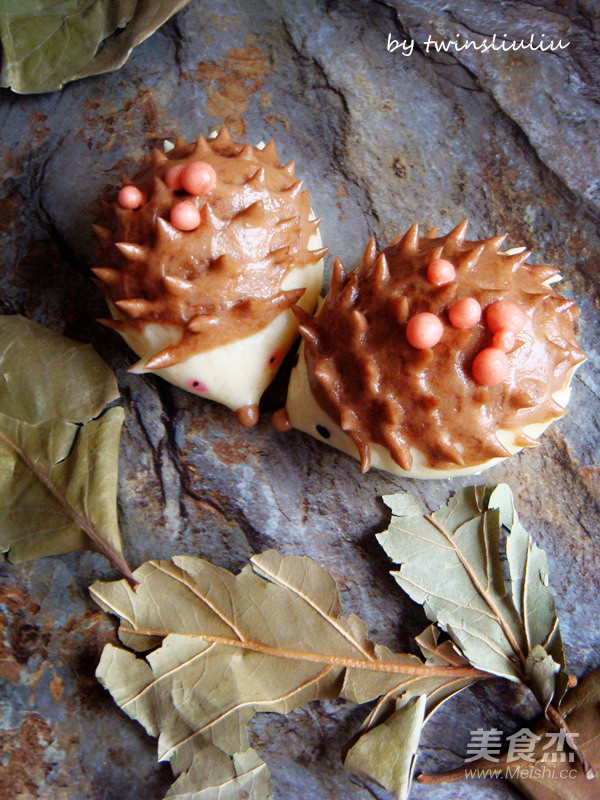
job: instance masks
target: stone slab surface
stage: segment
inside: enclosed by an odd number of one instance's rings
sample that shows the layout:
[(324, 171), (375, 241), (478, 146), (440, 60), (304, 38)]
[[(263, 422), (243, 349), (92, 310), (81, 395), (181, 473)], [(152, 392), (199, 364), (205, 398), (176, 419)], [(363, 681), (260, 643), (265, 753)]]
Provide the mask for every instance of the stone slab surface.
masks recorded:
[[(388, 521), (379, 495), (406, 488), (433, 508), (465, 481), (412, 483), (375, 471), (362, 477), (355, 461), (300, 434), (277, 435), (264, 413), (255, 429), (241, 429), (230, 412), (151, 378), (126, 373), (133, 356), (117, 336), (94, 321), (106, 311), (89, 277), (95, 246), (89, 230), (104, 197), (112, 197), (119, 181), (151, 147), (179, 133), (190, 139), (226, 121), (236, 136), (254, 141), (275, 138), (282, 161), (296, 158), (299, 175), (305, 177), (326, 245), (349, 267), (355, 266), (371, 232), (382, 246), (416, 219), (446, 231), (468, 215), (473, 239), (508, 231), (510, 245), (534, 249), (533, 261), (563, 265), (563, 291), (582, 307), (581, 342), (590, 359), (576, 376), (570, 413), (547, 433), (540, 448), (521, 454), (487, 474), (488, 482), (507, 481), (515, 491), (522, 520), (548, 554), (570, 669), (579, 676), (600, 664), (599, 564), (600, 450), (600, 330), (598, 276), (600, 253), (600, 14), (593, 0), (558, 2), (327, 1), (196, 0), (141, 46), (121, 71), (75, 83), (52, 95), (24, 97), (0, 92), (0, 313), (20, 313), (76, 339), (91, 341), (117, 374), (126, 411), (121, 457), (119, 506), (127, 556), (134, 567), (146, 559), (188, 552), (237, 571), (253, 553), (275, 546), (282, 554), (308, 554), (332, 572), (341, 587), (343, 604), (367, 620), (374, 639), (395, 648), (406, 647), (425, 624), (424, 614), (396, 588), (373, 534)], [(93, 677), (103, 644), (114, 639), (113, 625), (88, 598), (87, 587), (94, 579), (115, 577), (97, 555), (75, 554), (18, 566), (0, 565), (0, 797), (63, 800), (160, 799), (170, 781), (170, 767), (155, 764), (155, 742), (120, 712)], [(344, 703), (313, 704), (286, 717), (262, 715), (252, 723), (252, 739), (272, 768), (277, 800), (387, 797), (342, 772), (338, 753), (366, 712)], [(499, 681), (463, 694), (446, 705), (425, 730), (421, 765), (430, 769), (453, 765), (477, 726), (519, 730), (536, 711), (521, 691)], [(571, 44), (559, 52), (478, 53), (474, 51), (425, 53), (422, 43), (429, 34), (447, 39), (462, 37), (561, 38)], [(492, 782), (412, 788), (413, 800), (495, 799), (517, 796), (505, 782)], [(417, 40), (411, 57), (386, 51), (388, 37)], [(276, 407), (284, 394), (283, 377), (265, 398), (265, 411)]]

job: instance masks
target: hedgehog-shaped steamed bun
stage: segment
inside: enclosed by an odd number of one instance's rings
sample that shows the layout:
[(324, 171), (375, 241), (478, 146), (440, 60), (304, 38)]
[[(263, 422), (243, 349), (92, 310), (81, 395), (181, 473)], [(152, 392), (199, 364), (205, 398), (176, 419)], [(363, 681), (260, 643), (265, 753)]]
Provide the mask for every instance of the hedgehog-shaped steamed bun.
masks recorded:
[(360, 459), (364, 472), (372, 465), (401, 475), (423, 479), (477, 473), (525, 447), (531, 447), (550, 423), (565, 412), (572, 372), (585, 357), (576, 344), (573, 323), (579, 313), (573, 302), (560, 296), (550, 285), (559, 273), (551, 267), (525, 264), (529, 254), (521, 250), (499, 251), (504, 235), (481, 241), (465, 241), (466, 220), (445, 237), (438, 237), (435, 229), (420, 238), (416, 224), (378, 255), (374, 239), (368, 243), (361, 266), (348, 276), (336, 259), (330, 289), (315, 318), (298, 311), (303, 342), (290, 381), (286, 407), (275, 414), (273, 422), (279, 429), (298, 428)]
[(113, 228), (94, 227), (102, 242), (103, 267), (93, 270), (114, 318), (102, 322), (118, 331), (140, 358), (130, 371), (153, 372), (180, 387), (231, 407), (243, 425), (252, 425), (257, 421), (259, 400), (297, 335), (297, 321), (290, 308), (296, 304), (309, 313), (314, 309), (322, 284), (324, 250), (307, 193), (294, 175), (294, 162), (281, 166), (272, 140), (267, 146), (235, 143), (224, 126), (216, 137), (188, 144), (180, 137), (168, 154), (155, 150), (151, 163), (132, 184), (127, 179), (114, 206)]

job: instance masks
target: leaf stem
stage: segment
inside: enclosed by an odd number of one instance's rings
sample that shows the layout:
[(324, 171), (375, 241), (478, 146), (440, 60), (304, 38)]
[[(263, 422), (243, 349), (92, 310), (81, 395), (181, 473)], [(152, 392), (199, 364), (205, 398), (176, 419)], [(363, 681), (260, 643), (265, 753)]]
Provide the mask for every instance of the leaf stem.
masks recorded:
[[(197, 633), (176, 633), (179, 635), (261, 653), (275, 657), (334, 665), (348, 668), (421, 677), (430, 677), (434, 676), (445, 677), (484, 679), (496, 677), (492, 674), (470, 667), (446, 667), (426, 666), (422, 664), (411, 665), (399, 663), (357, 659), (348, 657), (286, 650), (247, 640), (234, 639), (216, 635)], [(169, 631), (161, 631), (137, 628), (121, 625), (119, 633), (125, 633), (163, 638), (169, 635)]]
[(523, 759), (521, 760), (511, 761), (509, 766), (508, 762), (504, 762), (495, 766), (491, 765), (485, 767), (473, 765), (466, 766), (466, 764), (461, 767), (441, 773), (421, 773), (416, 778), (417, 782), (425, 784), (438, 784), (457, 781), (469, 777), (467, 773), (478, 770), (489, 770), (489, 775), (504, 773), (506, 769), (522, 766), (527, 766), (531, 767), (535, 762)]
[(550, 704), (546, 711), (546, 717), (556, 726), (566, 734), (566, 741), (575, 754), (581, 765), (587, 780), (593, 780), (595, 777), (595, 770), (586, 757), (572, 735), (564, 716), (554, 704)]
[(5, 444), (13, 449), (35, 476), (48, 490), (66, 513), (89, 538), (96, 547), (123, 576), (134, 589), (138, 583), (124, 557), (115, 552), (105, 540), (97, 531), (87, 516), (82, 516), (69, 504), (56, 487), (50, 478), (41, 471), (20, 447), (0, 431), (0, 438)]

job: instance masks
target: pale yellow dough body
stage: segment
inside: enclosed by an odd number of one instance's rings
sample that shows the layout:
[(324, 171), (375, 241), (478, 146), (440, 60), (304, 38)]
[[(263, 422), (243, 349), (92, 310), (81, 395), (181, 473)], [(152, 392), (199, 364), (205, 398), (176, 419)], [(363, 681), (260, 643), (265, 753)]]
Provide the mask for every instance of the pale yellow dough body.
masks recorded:
[[(126, 331), (120, 333), (129, 346), (140, 358), (128, 371), (138, 374), (150, 372), (185, 390), (222, 404), (235, 411), (246, 406), (256, 405), (278, 370), (267, 363), (275, 349), (285, 354), (298, 336), (298, 324), (293, 312), (286, 310), (273, 319), (271, 323), (255, 334), (197, 354), (173, 366), (149, 371), (145, 366), (149, 359), (169, 345), (177, 342), (182, 334), (179, 327), (148, 322), (141, 333)], [(324, 265), (322, 261), (293, 270), (284, 279), (281, 286), (283, 290), (305, 288), (305, 292), (297, 304), (310, 314), (315, 309), (322, 286)], [(309, 236), (308, 247), (311, 251), (323, 247), (319, 231)], [(115, 319), (121, 318), (118, 309), (109, 301), (110, 312)], [(195, 382), (206, 387), (206, 391), (190, 386)], [(165, 150), (171, 149), (172, 145), (166, 141)], [(261, 142), (257, 146), (262, 149), (265, 143)]]

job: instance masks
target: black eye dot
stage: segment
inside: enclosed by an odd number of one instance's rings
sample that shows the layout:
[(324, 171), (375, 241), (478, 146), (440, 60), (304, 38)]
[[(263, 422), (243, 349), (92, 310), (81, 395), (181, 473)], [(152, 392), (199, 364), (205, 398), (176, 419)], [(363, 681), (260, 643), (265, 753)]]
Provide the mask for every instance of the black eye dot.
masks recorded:
[(194, 388), (198, 387), (199, 383), (198, 381), (193, 381), (192, 385)]
[(269, 360), (269, 363), (272, 364), (275, 362), (275, 357), (273, 356), (271, 356)]
[(292, 367), (294, 367), (298, 364), (299, 358), (299, 352), (296, 352), (293, 362)]
[(319, 424), (315, 426), (317, 431), (323, 438), (327, 439), (331, 437), (330, 431), (324, 426)]

